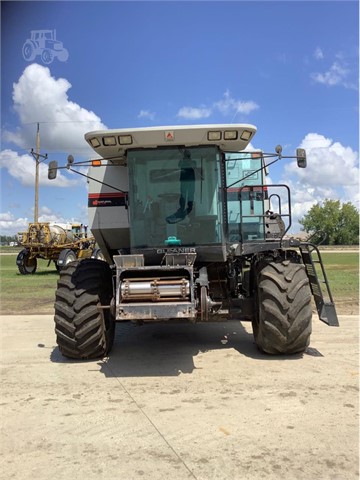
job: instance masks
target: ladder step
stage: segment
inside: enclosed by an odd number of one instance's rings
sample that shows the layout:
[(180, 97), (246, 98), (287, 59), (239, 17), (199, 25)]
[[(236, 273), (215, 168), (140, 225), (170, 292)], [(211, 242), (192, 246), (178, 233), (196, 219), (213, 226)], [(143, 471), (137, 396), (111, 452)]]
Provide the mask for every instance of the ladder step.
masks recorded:
[[(329, 285), (325, 273), (320, 253), (317, 247), (308, 244), (300, 248), (301, 254), (309, 281), (319, 317), (320, 320), (331, 326), (337, 326), (339, 325), (334, 303), (333, 303)], [(322, 284), (323, 286), (325, 284), (328, 297), (330, 301), (324, 299)], [(320, 280), (318, 274), (318, 268), (321, 268), (322, 274)], [(313, 251), (315, 254), (317, 259), (313, 259)], [(315, 264), (321, 265), (315, 269)], [(311, 246), (314, 247), (310, 250)]]
[(339, 326), (339, 324), (335, 308), (335, 305), (331, 302), (324, 302), (322, 306), (320, 313), (319, 311), (319, 316), (320, 320), (330, 326)]

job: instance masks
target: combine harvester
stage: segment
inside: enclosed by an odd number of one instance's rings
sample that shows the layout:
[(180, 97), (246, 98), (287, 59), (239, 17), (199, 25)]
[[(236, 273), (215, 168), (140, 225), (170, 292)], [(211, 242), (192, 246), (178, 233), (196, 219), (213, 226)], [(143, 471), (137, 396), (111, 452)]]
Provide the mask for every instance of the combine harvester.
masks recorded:
[[(102, 159), (92, 161), (89, 171), (89, 225), (105, 261), (93, 258), (69, 263), (60, 273), (55, 301), (55, 325), (58, 347), (65, 356), (73, 358), (95, 358), (107, 355), (113, 345), (115, 322), (130, 321), (138, 324), (178, 321), (205, 322), (235, 319), (252, 321), (255, 341), (260, 350), (269, 354), (291, 354), (305, 351), (310, 342), (313, 296), (320, 319), (329, 325), (338, 326), (338, 320), (320, 254), (316, 246), (287, 236), (291, 223), (290, 189), (285, 185), (266, 185), (265, 178), (268, 166), (284, 158), (293, 158), (301, 169), (306, 167), (306, 151), (298, 148), (294, 157), (282, 157), (282, 147), (276, 146), (276, 153), (243, 152), (256, 133), (256, 127), (245, 124), (229, 124), (126, 129), (88, 132), (84, 138)], [(59, 167), (54, 161), (49, 164), (49, 178), (55, 178), (57, 169), (64, 168), (74, 171), (77, 164), (70, 155), (67, 166)]]

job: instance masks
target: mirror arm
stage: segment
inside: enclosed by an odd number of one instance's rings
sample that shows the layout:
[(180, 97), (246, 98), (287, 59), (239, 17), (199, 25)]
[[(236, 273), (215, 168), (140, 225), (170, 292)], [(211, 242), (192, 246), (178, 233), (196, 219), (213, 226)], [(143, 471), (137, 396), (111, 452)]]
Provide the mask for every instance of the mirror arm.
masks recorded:
[(96, 179), (88, 175), (82, 173), (78, 171), (73, 169), (69, 167), (60, 167), (63, 168), (67, 168), (71, 171), (80, 175), (86, 178), (94, 181), (101, 184), (109, 187), (115, 190), (125, 194), (128, 194), (128, 192), (123, 190), (119, 189), (118, 188)]

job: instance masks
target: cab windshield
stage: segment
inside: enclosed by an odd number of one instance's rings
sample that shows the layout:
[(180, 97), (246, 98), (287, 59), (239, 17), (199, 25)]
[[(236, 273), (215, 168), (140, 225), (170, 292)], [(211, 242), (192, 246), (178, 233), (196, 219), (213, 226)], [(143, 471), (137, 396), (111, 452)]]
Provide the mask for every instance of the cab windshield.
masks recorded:
[(220, 155), (217, 147), (208, 147), (185, 148), (181, 147), (134, 150), (129, 152), (127, 157), (129, 172), (129, 203), (131, 231), (131, 248), (159, 247), (180, 245), (191, 246), (221, 243), (222, 233), (222, 211), (219, 199), (221, 182), (220, 167)]

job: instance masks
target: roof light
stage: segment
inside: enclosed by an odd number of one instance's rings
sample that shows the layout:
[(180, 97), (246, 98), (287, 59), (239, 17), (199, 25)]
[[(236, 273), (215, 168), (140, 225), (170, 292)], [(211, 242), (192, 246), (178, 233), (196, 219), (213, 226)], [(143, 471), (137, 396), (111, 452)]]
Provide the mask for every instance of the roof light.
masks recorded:
[(89, 140), (92, 146), (92, 147), (96, 148), (100, 146), (100, 144), (99, 140), (95, 137), (96, 138), (92, 138)]
[(117, 144), (115, 136), (106, 136), (108, 137), (103, 137), (103, 142), (104, 146), (115, 146)]
[(118, 137), (120, 146), (121, 145), (129, 145), (133, 143), (131, 135), (122, 135)]
[(92, 159), (91, 164), (93, 167), (98, 167), (102, 165), (101, 160), (93, 160)]
[(238, 137), (238, 132), (235, 130), (224, 131), (224, 140), (236, 140)]
[(251, 158), (261, 158), (262, 155), (261, 152), (252, 152), (251, 154)]
[(251, 138), (252, 134), (252, 132), (247, 130), (244, 130), (241, 134), (240, 139), (241, 137), (241, 140), (247, 141)]
[(216, 141), (221, 140), (221, 131), (208, 131), (207, 137), (208, 141)]

